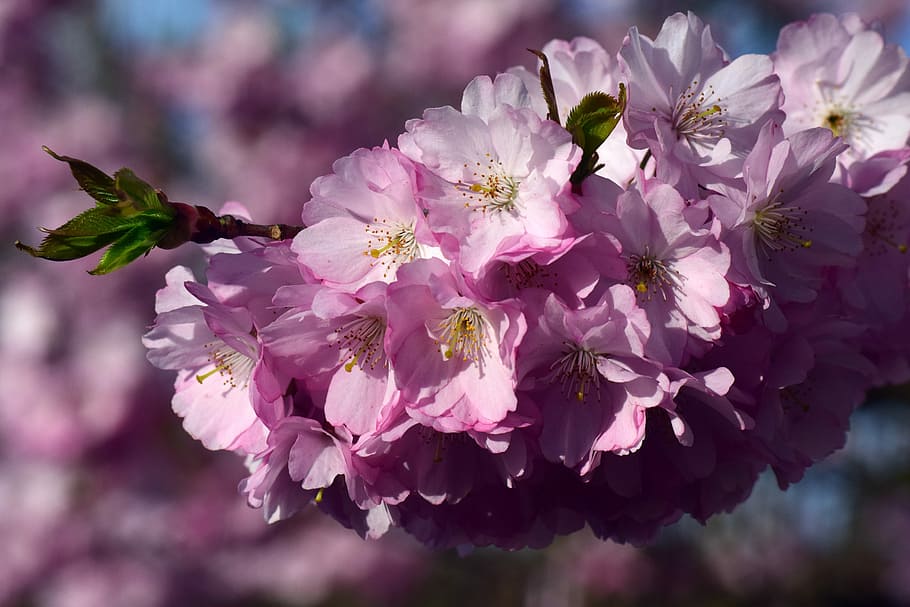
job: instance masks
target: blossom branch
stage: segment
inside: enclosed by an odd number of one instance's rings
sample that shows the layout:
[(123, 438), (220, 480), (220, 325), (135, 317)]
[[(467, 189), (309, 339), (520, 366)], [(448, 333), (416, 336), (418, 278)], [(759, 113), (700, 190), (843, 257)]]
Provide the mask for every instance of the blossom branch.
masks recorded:
[(267, 225), (250, 223), (232, 215), (216, 216), (208, 207), (194, 206), (192, 211), (198, 214), (189, 241), (202, 244), (208, 243), (220, 238), (231, 239), (242, 237), (259, 237), (274, 240), (290, 240), (306, 227), (284, 224), (271, 224)]

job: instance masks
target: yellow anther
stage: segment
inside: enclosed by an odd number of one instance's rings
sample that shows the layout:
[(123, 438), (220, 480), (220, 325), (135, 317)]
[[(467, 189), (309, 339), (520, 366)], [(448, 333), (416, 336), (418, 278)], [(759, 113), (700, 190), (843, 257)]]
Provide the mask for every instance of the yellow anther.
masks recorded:
[(722, 112), (722, 108), (718, 105), (715, 105), (697, 114), (696, 118), (705, 118), (712, 115), (717, 114)]
[(225, 366), (217, 365), (210, 371), (204, 374), (198, 374), (195, 376), (198, 383), (201, 384), (207, 379), (211, 376), (221, 371), (225, 370)]
[(356, 365), (365, 370), (375, 368), (376, 364), (385, 365), (386, 361), (383, 346), (386, 324), (384, 319), (376, 316), (367, 316), (354, 319), (337, 330), (338, 339), (335, 343), (342, 352), (342, 359), (347, 361), (343, 366), (346, 372), (351, 372)]
[[(374, 248), (368, 248), (364, 253), (375, 259), (387, 256), (388, 260), (382, 260), (384, 265), (392, 264), (397, 265), (410, 261), (418, 256), (419, 249), (412, 225), (398, 224), (393, 227), (387, 226), (385, 221), (367, 226), (367, 231), (372, 238), (377, 238), (380, 243), (385, 241), (385, 245)], [(369, 247), (373, 241), (366, 243)]]
[[(465, 206), (477, 208), (483, 212), (489, 211), (509, 211), (514, 210), (518, 194), (519, 180), (505, 174), (501, 163), (497, 161), (495, 164), (491, 162), (486, 170), (479, 172), (474, 172), (470, 182), (459, 181), (455, 186), (467, 199)], [(478, 162), (478, 167), (482, 166)]]
[(464, 361), (479, 362), (482, 356), (486, 340), (484, 320), (479, 311), (473, 307), (460, 307), (452, 310), (448, 317), (437, 327), (441, 334), (439, 340), (445, 347), (442, 355), (447, 359), (451, 359), (458, 353)]

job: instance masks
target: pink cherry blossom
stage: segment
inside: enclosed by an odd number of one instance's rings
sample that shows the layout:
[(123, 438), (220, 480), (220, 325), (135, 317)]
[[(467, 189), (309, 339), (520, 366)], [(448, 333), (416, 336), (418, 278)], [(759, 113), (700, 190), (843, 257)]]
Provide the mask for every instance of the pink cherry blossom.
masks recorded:
[(360, 441), (353, 450), (353, 465), (368, 486), (367, 491), (387, 503), (398, 504), (411, 494), (418, 495), (431, 504), (457, 503), (477, 486), (486, 483), (509, 484), (528, 468), (523, 456), (526, 452), (520, 439), (513, 444), (505, 423), (495, 436), (475, 432), (453, 433), (438, 432), (401, 412), (379, 432)]
[(730, 264), (729, 252), (718, 240), (703, 208), (688, 206), (676, 190), (664, 184), (651, 183), (643, 194), (631, 189), (618, 198), (610, 232), (619, 240), (626, 267), (625, 282), (634, 289), (641, 307), (646, 310), (653, 329), (646, 351), (670, 364), (681, 364), (688, 337), (709, 341), (717, 340), (721, 334), (720, 318), (717, 309), (723, 307), (729, 299), (729, 287), (725, 276)]
[[(275, 422), (284, 408), (283, 390), (271, 367), (268, 355), (261, 348), (258, 331), (274, 318), (277, 313), (270, 309), (270, 293), (279, 284), (299, 281), (300, 277), (290, 257), (280, 253), (281, 246), (265, 248), (242, 254), (219, 253), (212, 258), (212, 289), (197, 283), (188, 269), (177, 267), (168, 274), (168, 285), (158, 293), (156, 325), (143, 338), (151, 362), (161, 368), (179, 370), (175, 386), (174, 410), (184, 418), (186, 430), (210, 449), (230, 449), (252, 454), (263, 448), (266, 435), (265, 423)], [(232, 274), (227, 274), (220, 269), (224, 256), (230, 258)], [(234, 283), (233, 287), (216, 281), (229, 278)]]
[(872, 326), (892, 324), (906, 316), (908, 296), (908, 272), (910, 268), (910, 257), (907, 252), (910, 245), (910, 211), (906, 203), (910, 194), (910, 178), (905, 177), (885, 193), (865, 199), (867, 207), (862, 252), (857, 258), (855, 267), (842, 270), (838, 273), (838, 284), (847, 302), (858, 310), (857, 316)]
[(440, 260), (422, 260), (403, 268), (397, 282), (389, 288), (387, 342), (396, 384), (403, 398), (410, 406), (434, 418), (433, 428), (445, 432), (473, 429), (482, 431), (495, 425), (516, 409), (515, 351), (526, 330), (526, 323), (515, 301), (484, 302)]
[(388, 325), (386, 306), (386, 283), (377, 282), (368, 284), (352, 294), (327, 288), (309, 285), (283, 288), (276, 294), (275, 303), (291, 309), (260, 332), (264, 348), (274, 357), (275, 365), (291, 376), (307, 380), (311, 390), (318, 385), (326, 385), (325, 415), (328, 422), (337, 427), (343, 426), (357, 436), (376, 429), (381, 422), (382, 410), (392, 405), (397, 399), (394, 382), (390, 380), (391, 369), (385, 347), (385, 336)]
[(597, 305), (584, 310), (572, 311), (551, 294), (533, 316), (540, 319), (529, 331), (520, 351), (521, 395), (537, 403), (542, 412), (541, 449), (546, 458), (577, 468), (585, 475), (599, 464), (601, 452), (629, 453), (638, 449), (645, 437), (645, 414), (647, 409), (660, 404), (665, 398), (669, 385), (658, 364), (643, 359), (644, 346), (650, 330), (644, 311), (637, 307), (633, 290), (623, 285), (617, 285), (609, 290)]
[(698, 196), (697, 184), (708, 185), (736, 175), (741, 167), (741, 159), (751, 149), (760, 128), (769, 119), (783, 119), (779, 109), (780, 85), (768, 56), (747, 54), (728, 62), (725, 52), (715, 43), (709, 28), (694, 14), (677, 13), (666, 20), (656, 38), (652, 40), (640, 34), (636, 27), (631, 29), (620, 53), (621, 65), (629, 86), (629, 103), (625, 118), (630, 145), (650, 149), (657, 159), (657, 177), (665, 182), (679, 187), (685, 196)]
[(833, 171), (835, 156), (845, 148), (828, 130), (818, 128), (799, 132), (785, 140), (779, 126), (770, 121), (763, 129), (754, 149), (744, 163), (744, 189), (725, 189), (725, 196), (712, 196), (707, 199), (726, 231), (724, 239), (732, 251), (735, 281), (770, 290), (783, 301), (812, 301), (822, 284), (825, 267), (853, 265), (862, 247), (861, 237), (864, 221), (865, 204), (859, 197), (845, 187), (827, 181)]
[(517, 109), (502, 103), (485, 120), (476, 115), (460, 113), (450, 107), (426, 110), (423, 119), (409, 121), (406, 126), (408, 131), (399, 138), (399, 147), (413, 160), (424, 165), (427, 175), (419, 194), (426, 206), (427, 221), (447, 257), (457, 260), (466, 272), (477, 273), (489, 262), (507, 255), (524, 255), (557, 250), (571, 237), (564, 206), (573, 204), (564, 194), (568, 189), (568, 179), (580, 157), (578, 148), (571, 143), (571, 136), (551, 121), (542, 120), (529, 109)]
[[(249, 334), (254, 325), (247, 311), (220, 305), (205, 287), (193, 282), (193, 276), (187, 268), (176, 267), (167, 274), (168, 285), (159, 292), (156, 310), (159, 315), (155, 325), (144, 338), (151, 362), (161, 368), (179, 370), (175, 386), (174, 411), (183, 417), (186, 430), (210, 449), (234, 449), (249, 453), (260, 451), (266, 436), (265, 428), (257, 416), (250, 401), (250, 381), (261, 351), (255, 339)], [(196, 294), (207, 300), (205, 306)]]
[(886, 44), (881, 34), (860, 21), (854, 14), (840, 18), (827, 14), (813, 15), (808, 21), (790, 24), (781, 30), (777, 51), (773, 56), (775, 71), (780, 77), (786, 100), (781, 107), (787, 116), (783, 125), (786, 135), (814, 127), (826, 127), (851, 146), (839, 158), (844, 165), (868, 158), (876, 153), (906, 147), (910, 131), (910, 63), (903, 49), (893, 44)]
[(241, 483), (240, 490), (247, 495), (250, 506), (263, 508), (267, 519), (272, 522), (288, 518), (316, 498), (319, 489), (331, 485), (335, 477), (344, 472), (344, 462), (331, 438), (321, 429), (316, 421), (304, 418), (289, 416), (277, 424), (270, 432), (267, 445), (249, 461), (251, 475)]
[(399, 151), (387, 148), (369, 150), (361, 149), (333, 164), (334, 173), (317, 179), (311, 187), (313, 198), (304, 205), (303, 220), (307, 227), (294, 240), (293, 249), (299, 257), (300, 263), (326, 284), (353, 290), (373, 281), (393, 282), (398, 267), (412, 260), (433, 256), (437, 242), (428, 229), (422, 203), (418, 201), (415, 168)]

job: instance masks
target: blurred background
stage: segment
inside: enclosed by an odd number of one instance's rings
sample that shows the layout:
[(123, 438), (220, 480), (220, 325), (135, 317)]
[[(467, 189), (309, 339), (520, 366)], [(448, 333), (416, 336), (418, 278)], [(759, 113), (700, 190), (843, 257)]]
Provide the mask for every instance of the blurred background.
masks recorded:
[[(147, 259), (105, 278), (86, 275), (97, 259), (55, 265), (16, 253), (12, 241), (38, 242), (37, 226), (56, 226), (89, 205), (64, 166), (41, 153), (40, 145), (87, 160), (110, 172), (126, 164), (174, 199), (219, 208), (226, 200), (241, 200), (259, 223), (297, 222), (312, 178), (330, 171), (332, 161), (360, 147), (394, 142), (405, 121), (431, 106), (458, 105), (462, 88), (475, 74), (493, 74), (515, 64), (533, 65), (526, 48), (540, 48), (552, 37), (592, 36), (614, 53), (631, 24), (654, 36), (663, 18), (680, 6), (668, 0), (0, 0), (0, 259), (0, 605), (46, 607), (477, 605), (577, 606), (598, 605), (910, 605), (910, 390), (875, 393), (855, 417), (848, 446), (784, 494), (766, 477), (743, 507), (702, 527), (687, 520), (665, 531), (653, 546), (637, 548), (598, 541), (583, 533), (559, 541), (547, 550), (510, 553), (481, 549), (466, 555), (429, 552), (401, 534), (368, 543), (314, 512), (270, 527), (236, 492), (243, 464), (230, 454), (208, 452), (184, 434), (169, 406), (173, 376), (147, 365), (139, 338), (153, 318), (154, 295), (169, 267), (179, 262), (200, 268), (198, 251), (154, 252)], [(773, 51), (780, 26), (818, 11), (853, 11), (882, 22), (887, 39), (910, 46), (910, 5), (904, 0), (837, 1), (751, 0), (716, 2), (690, 1), (730, 54)]]

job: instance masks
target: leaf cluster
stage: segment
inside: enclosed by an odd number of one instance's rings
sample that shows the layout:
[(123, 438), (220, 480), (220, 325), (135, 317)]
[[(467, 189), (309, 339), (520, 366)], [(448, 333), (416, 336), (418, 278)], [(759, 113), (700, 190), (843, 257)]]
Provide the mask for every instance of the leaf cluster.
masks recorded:
[(121, 168), (112, 177), (83, 160), (57, 154), (45, 146), (44, 151), (59, 161), (66, 162), (81, 189), (94, 199), (95, 206), (81, 213), (55, 229), (41, 229), (47, 234), (37, 248), (16, 241), (16, 247), (36, 257), (56, 261), (72, 260), (86, 256), (105, 247), (109, 247), (91, 274), (105, 274), (124, 266), (150, 251), (173, 227), (178, 215), (163, 195), (127, 168)]
[(604, 166), (599, 160), (597, 150), (611, 134), (621, 118), (626, 105), (626, 95), (625, 86), (620, 82), (618, 98), (599, 91), (587, 94), (569, 114), (566, 123), (566, 129), (572, 134), (573, 140), (583, 151), (582, 158), (571, 177), (572, 186), (577, 186), (588, 176), (594, 173)]

